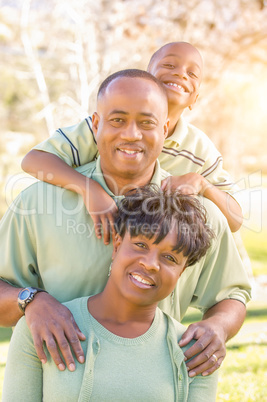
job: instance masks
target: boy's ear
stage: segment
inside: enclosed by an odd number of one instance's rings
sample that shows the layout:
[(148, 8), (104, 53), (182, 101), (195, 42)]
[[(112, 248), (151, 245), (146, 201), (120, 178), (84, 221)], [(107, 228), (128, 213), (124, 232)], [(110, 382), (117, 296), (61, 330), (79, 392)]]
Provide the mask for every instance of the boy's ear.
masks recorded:
[(190, 105), (189, 104), (189, 109), (192, 110), (196, 102), (199, 95), (200, 94), (197, 94), (195, 99), (193, 103)]
[(92, 129), (96, 140), (97, 135), (98, 127), (100, 119), (98, 114), (96, 113), (98, 112), (94, 112), (92, 116)]

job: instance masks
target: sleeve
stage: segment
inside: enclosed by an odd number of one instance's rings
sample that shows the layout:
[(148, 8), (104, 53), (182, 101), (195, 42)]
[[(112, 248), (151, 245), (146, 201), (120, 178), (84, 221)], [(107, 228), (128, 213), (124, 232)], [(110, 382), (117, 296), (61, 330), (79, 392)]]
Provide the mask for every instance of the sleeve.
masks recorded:
[(7, 362), (5, 370), (3, 389), (3, 402), (25, 401), (30, 402), (35, 402), (42, 401), (43, 376), (42, 369), (42, 365), (36, 353), (31, 335), (26, 323), (25, 317), (22, 317), (17, 324), (14, 330), (9, 347)]
[[(207, 254), (203, 259), (203, 266), (196, 284), (194, 295), (191, 301), (191, 306), (199, 309), (204, 313), (211, 307), (221, 301), (227, 299), (234, 299), (246, 304), (251, 298), (251, 285), (245, 268), (239, 254), (232, 235), (225, 219), (220, 219), (219, 224), (217, 221), (215, 232), (216, 237), (210, 249)], [(216, 225), (211, 221), (211, 226)], [(217, 214), (221, 215), (217, 210)]]
[(21, 193), (10, 206), (0, 223), (0, 257), (1, 261), (0, 268), (0, 278), (12, 285), (24, 287), (28, 286), (43, 287), (43, 286), (39, 279), (36, 252), (36, 242), (31, 230), (31, 226), (29, 222), (27, 214), (32, 214), (30, 209), (26, 210), (23, 205)]
[(76, 125), (64, 128), (57, 129), (53, 135), (41, 143), (35, 146), (33, 149), (51, 153), (57, 156), (70, 166), (77, 167), (93, 161), (98, 155), (97, 145), (93, 134), (91, 117), (88, 117)]
[(212, 375), (206, 376), (199, 375), (194, 377), (192, 380), (190, 378), (188, 397), (187, 402), (215, 402), (216, 398), (218, 379), (218, 369)]

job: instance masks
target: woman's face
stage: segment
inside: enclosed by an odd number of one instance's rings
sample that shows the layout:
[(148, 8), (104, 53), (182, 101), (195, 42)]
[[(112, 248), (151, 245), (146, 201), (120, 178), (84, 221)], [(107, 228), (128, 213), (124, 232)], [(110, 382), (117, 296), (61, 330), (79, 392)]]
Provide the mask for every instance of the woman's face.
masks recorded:
[(128, 300), (141, 305), (150, 305), (163, 299), (169, 295), (175, 287), (178, 279), (186, 266), (186, 259), (183, 254), (173, 251), (177, 237), (176, 229), (174, 226), (165, 238), (158, 244), (153, 244), (155, 238), (149, 239), (142, 235), (131, 238), (127, 230), (123, 239), (117, 234), (114, 245), (112, 269), (110, 279), (118, 288), (121, 295)]

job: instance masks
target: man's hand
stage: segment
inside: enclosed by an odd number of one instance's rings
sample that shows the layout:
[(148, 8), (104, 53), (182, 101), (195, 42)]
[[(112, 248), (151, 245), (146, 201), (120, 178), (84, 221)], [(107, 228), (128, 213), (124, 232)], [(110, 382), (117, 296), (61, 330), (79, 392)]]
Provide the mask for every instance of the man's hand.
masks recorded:
[(84, 363), (85, 360), (83, 351), (80, 342), (81, 341), (86, 339), (84, 335), (78, 327), (70, 311), (49, 294), (42, 292), (36, 294), (33, 301), (25, 308), (25, 316), (27, 324), (32, 334), (34, 343), (38, 356), (42, 363), (46, 363), (47, 359), (43, 347), (43, 343), (45, 342), (48, 350), (57, 366), (61, 371), (65, 369), (65, 365), (60, 355), (59, 350), (60, 350), (68, 368), (71, 372), (75, 370), (75, 366), (74, 359), (72, 355), (72, 350), (80, 363)]
[(205, 320), (190, 325), (182, 337), (179, 343), (180, 348), (186, 345), (193, 339), (196, 340), (195, 344), (188, 349), (185, 353), (186, 360), (192, 359), (186, 364), (189, 371), (189, 376), (192, 377), (201, 373), (204, 375), (209, 375), (219, 368), (226, 354), (226, 345), (225, 347), (226, 337), (223, 328), (211, 322)]
[(189, 371), (189, 376), (193, 376), (202, 373), (202, 375), (209, 375), (219, 368), (226, 354), (226, 350), (225, 343), (237, 333), (243, 324), (246, 314), (246, 307), (242, 302), (232, 299), (225, 299), (208, 309), (205, 313), (202, 321), (190, 325), (183, 335), (179, 343), (180, 348), (186, 345), (193, 339), (197, 341), (184, 353), (187, 360), (193, 357), (187, 364)]
[(182, 193), (188, 195), (192, 195), (203, 194), (203, 193), (209, 184), (206, 179), (197, 173), (190, 173), (180, 176), (170, 176), (163, 180), (161, 184), (161, 190), (178, 190)]
[(115, 233), (114, 220), (114, 214), (116, 213), (117, 209), (116, 203), (114, 201), (106, 192), (101, 186), (100, 184), (91, 179), (88, 179), (89, 185), (87, 185), (85, 191), (83, 195), (83, 199), (86, 207), (93, 220), (94, 224), (95, 232), (97, 238), (101, 239), (101, 229), (102, 227), (103, 234), (104, 244), (109, 244), (110, 238), (110, 231), (114, 242), (116, 231)]

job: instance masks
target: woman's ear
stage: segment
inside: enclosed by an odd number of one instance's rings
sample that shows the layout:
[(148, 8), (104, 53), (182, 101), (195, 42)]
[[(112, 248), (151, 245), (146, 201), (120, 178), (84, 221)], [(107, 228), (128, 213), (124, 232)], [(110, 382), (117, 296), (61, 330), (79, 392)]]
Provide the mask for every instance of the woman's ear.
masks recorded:
[(114, 259), (119, 249), (122, 242), (122, 237), (117, 233), (115, 236), (115, 241), (114, 239), (113, 245), (112, 260)]

